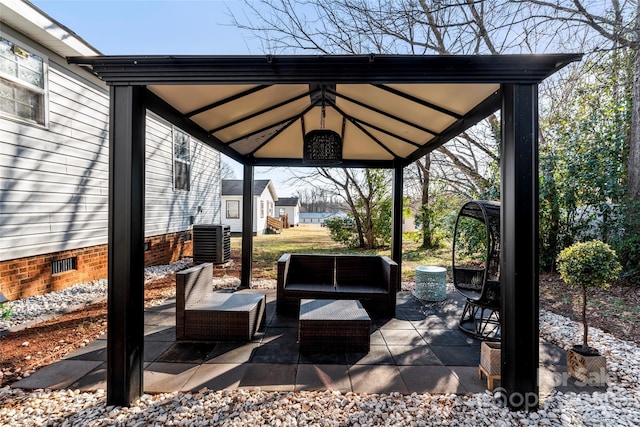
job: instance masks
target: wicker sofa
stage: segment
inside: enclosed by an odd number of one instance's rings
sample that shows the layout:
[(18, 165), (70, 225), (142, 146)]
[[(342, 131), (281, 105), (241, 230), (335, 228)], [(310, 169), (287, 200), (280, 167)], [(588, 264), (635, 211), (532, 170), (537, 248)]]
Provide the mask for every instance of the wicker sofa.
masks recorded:
[(396, 295), (398, 288), (398, 265), (386, 256), (364, 255), (334, 255), (292, 254), (286, 253), (278, 261), (276, 311), (280, 314), (298, 314), (301, 299), (326, 299), (359, 300), (372, 317), (391, 317), (395, 315)]

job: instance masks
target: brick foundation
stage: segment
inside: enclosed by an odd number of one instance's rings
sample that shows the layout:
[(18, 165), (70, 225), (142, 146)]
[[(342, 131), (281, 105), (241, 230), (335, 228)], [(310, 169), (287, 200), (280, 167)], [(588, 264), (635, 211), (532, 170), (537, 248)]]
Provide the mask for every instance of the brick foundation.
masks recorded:
[[(107, 264), (108, 259), (107, 244), (89, 247), (4, 261), (0, 261), (0, 292), (10, 300), (18, 299), (60, 290), (73, 285), (107, 277), (108, 273)], [(145, 251), (145, 266), (168, 264), (184, 257), (192, 256), (192, 250), (191, 231), (186, 231), (151, 237), (144, 239), (149, 246), (149, 250)], [(77, 257), (76, 269), (52, 275), (52, 262), (72, 257)]]
[(145, 251), (145, 267), (156, 265), (165, 265), (179, 260), (183, 258), (192, 256), (192, 231), (184, 231), (175, 233), (148, 237), (144, 242), (149, 245), (149, 249)]
[[(63, 289), (74, 284), (86, 282), (107, 276), (107, 245), (95, 246), (5, 261), (0, 262), (0, 291), (10, 300), (29, 297)], [(72, 257), (77, 257), (76, 269), (56, 274), (52, 274), (51, 262)]]

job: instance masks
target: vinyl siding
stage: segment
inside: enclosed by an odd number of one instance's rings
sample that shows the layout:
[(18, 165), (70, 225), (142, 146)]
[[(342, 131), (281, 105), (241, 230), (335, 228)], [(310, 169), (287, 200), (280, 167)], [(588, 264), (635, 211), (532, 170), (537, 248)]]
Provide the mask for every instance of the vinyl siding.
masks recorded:
[[(107, 243), (108, 199), (108, 121), (109, 107), (108, 90), (72, 72), (62, 59), (49, 57), (48, 95), (49, 117), (48, 129), (0, 117), (0, 261), (103, 244)], [(169, 125), (148, 114), (147, 119), (145, 200), (145, 235), (150, 236), (186, 230), (191, 227), (190, 216), (195, 216), (195, 223), (220, 223), (220, 180), (219, 176), (220, 154), (196, 140), (191, 140), (191, 191), (173, 191), (172, 129)]]
[(280, 209), (284, 209), (285, 214), (287, 214), (289, 219), (289, 223), (291, 226), (295, 226), (299, 224), (300, 220), (299, 215), (299, 210), (297, 207), (287, 206), (276, 206), (275, 209), (276, 217), (279, 217), (279, 211)]
[(108, 90), (96, 87), (81, 79), (75, 79), (66, 67), (58, 64), (50, 58), (48, 70), (49, 105), (49, 123), (47, 128), (0, 118), (0, 261), (102, 244), (106, 243), (106, 224), (108, 200)]
[[(242, 201), (242, 196), (222, 196), (222, 223), (230, 226), (230, 231), (233, 233), (242, 233), (242, 220), (243, 216)], [(239, 201), (239, 218), (232, 218), (230, 219), (226, 217), (226, 200), (235, 200)], [(255, 204), (257, 199), (254, 195), (254, 218), (256, 209)], [(253, 225), (253, 231), (256, 232), (256, 223), (254, 219)]]
[(171, 128), (156, 117), (147, 116), (147, 134), (145, 204), (145, 235), (150, 236), (191, 229), (191, 216), (194, 216), (194, 224), (209, 224), (220, 223), (220, 156), (218, 152), (196, 140), (191, 139), (190, 150), (191, 160), (190, 191), (173, 190), (173, 149)]
[[(222, 196), (222, 223), (230, 226), (230, 231), (234, 233), (242, 233), (242, 214), (243, 210), (242, 205), (242, 196)], [(274, 207), (274, 201), (270, 193), (266, 187), (264, 191), (260, 196), (254, 196), (253, 217), (253, 232), (257, 234), (263, 234), (266, 228), (269, 202)], [(226, 200), (238, 200), (240, 208), (240, 218), (234, 219), (230, 219), (226, 218)], [(260, 209), (261, 201), (264, 201), (264, 217), (260, 217)]]

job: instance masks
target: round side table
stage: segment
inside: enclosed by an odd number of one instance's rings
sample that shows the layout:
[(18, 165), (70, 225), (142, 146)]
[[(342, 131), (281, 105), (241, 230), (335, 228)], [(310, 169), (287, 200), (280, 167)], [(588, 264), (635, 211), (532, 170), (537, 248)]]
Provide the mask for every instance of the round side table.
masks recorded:
[(415, 271), (415, 289), (413, 293), (418, 299), (430, 301), (441, 301), (446, 299), (446, 268), (433, 266), (418, 266)]

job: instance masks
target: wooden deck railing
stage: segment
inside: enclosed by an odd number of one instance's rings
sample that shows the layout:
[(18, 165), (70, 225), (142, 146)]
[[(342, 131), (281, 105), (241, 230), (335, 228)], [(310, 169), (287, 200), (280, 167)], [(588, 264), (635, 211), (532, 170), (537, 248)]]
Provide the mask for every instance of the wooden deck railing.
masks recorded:
[(283, 228), (283, 223), (280, 219), (274, 218), (276, 217), (267, 216), (267, 228), (270, 232), (275, 233), (281, 233)]

